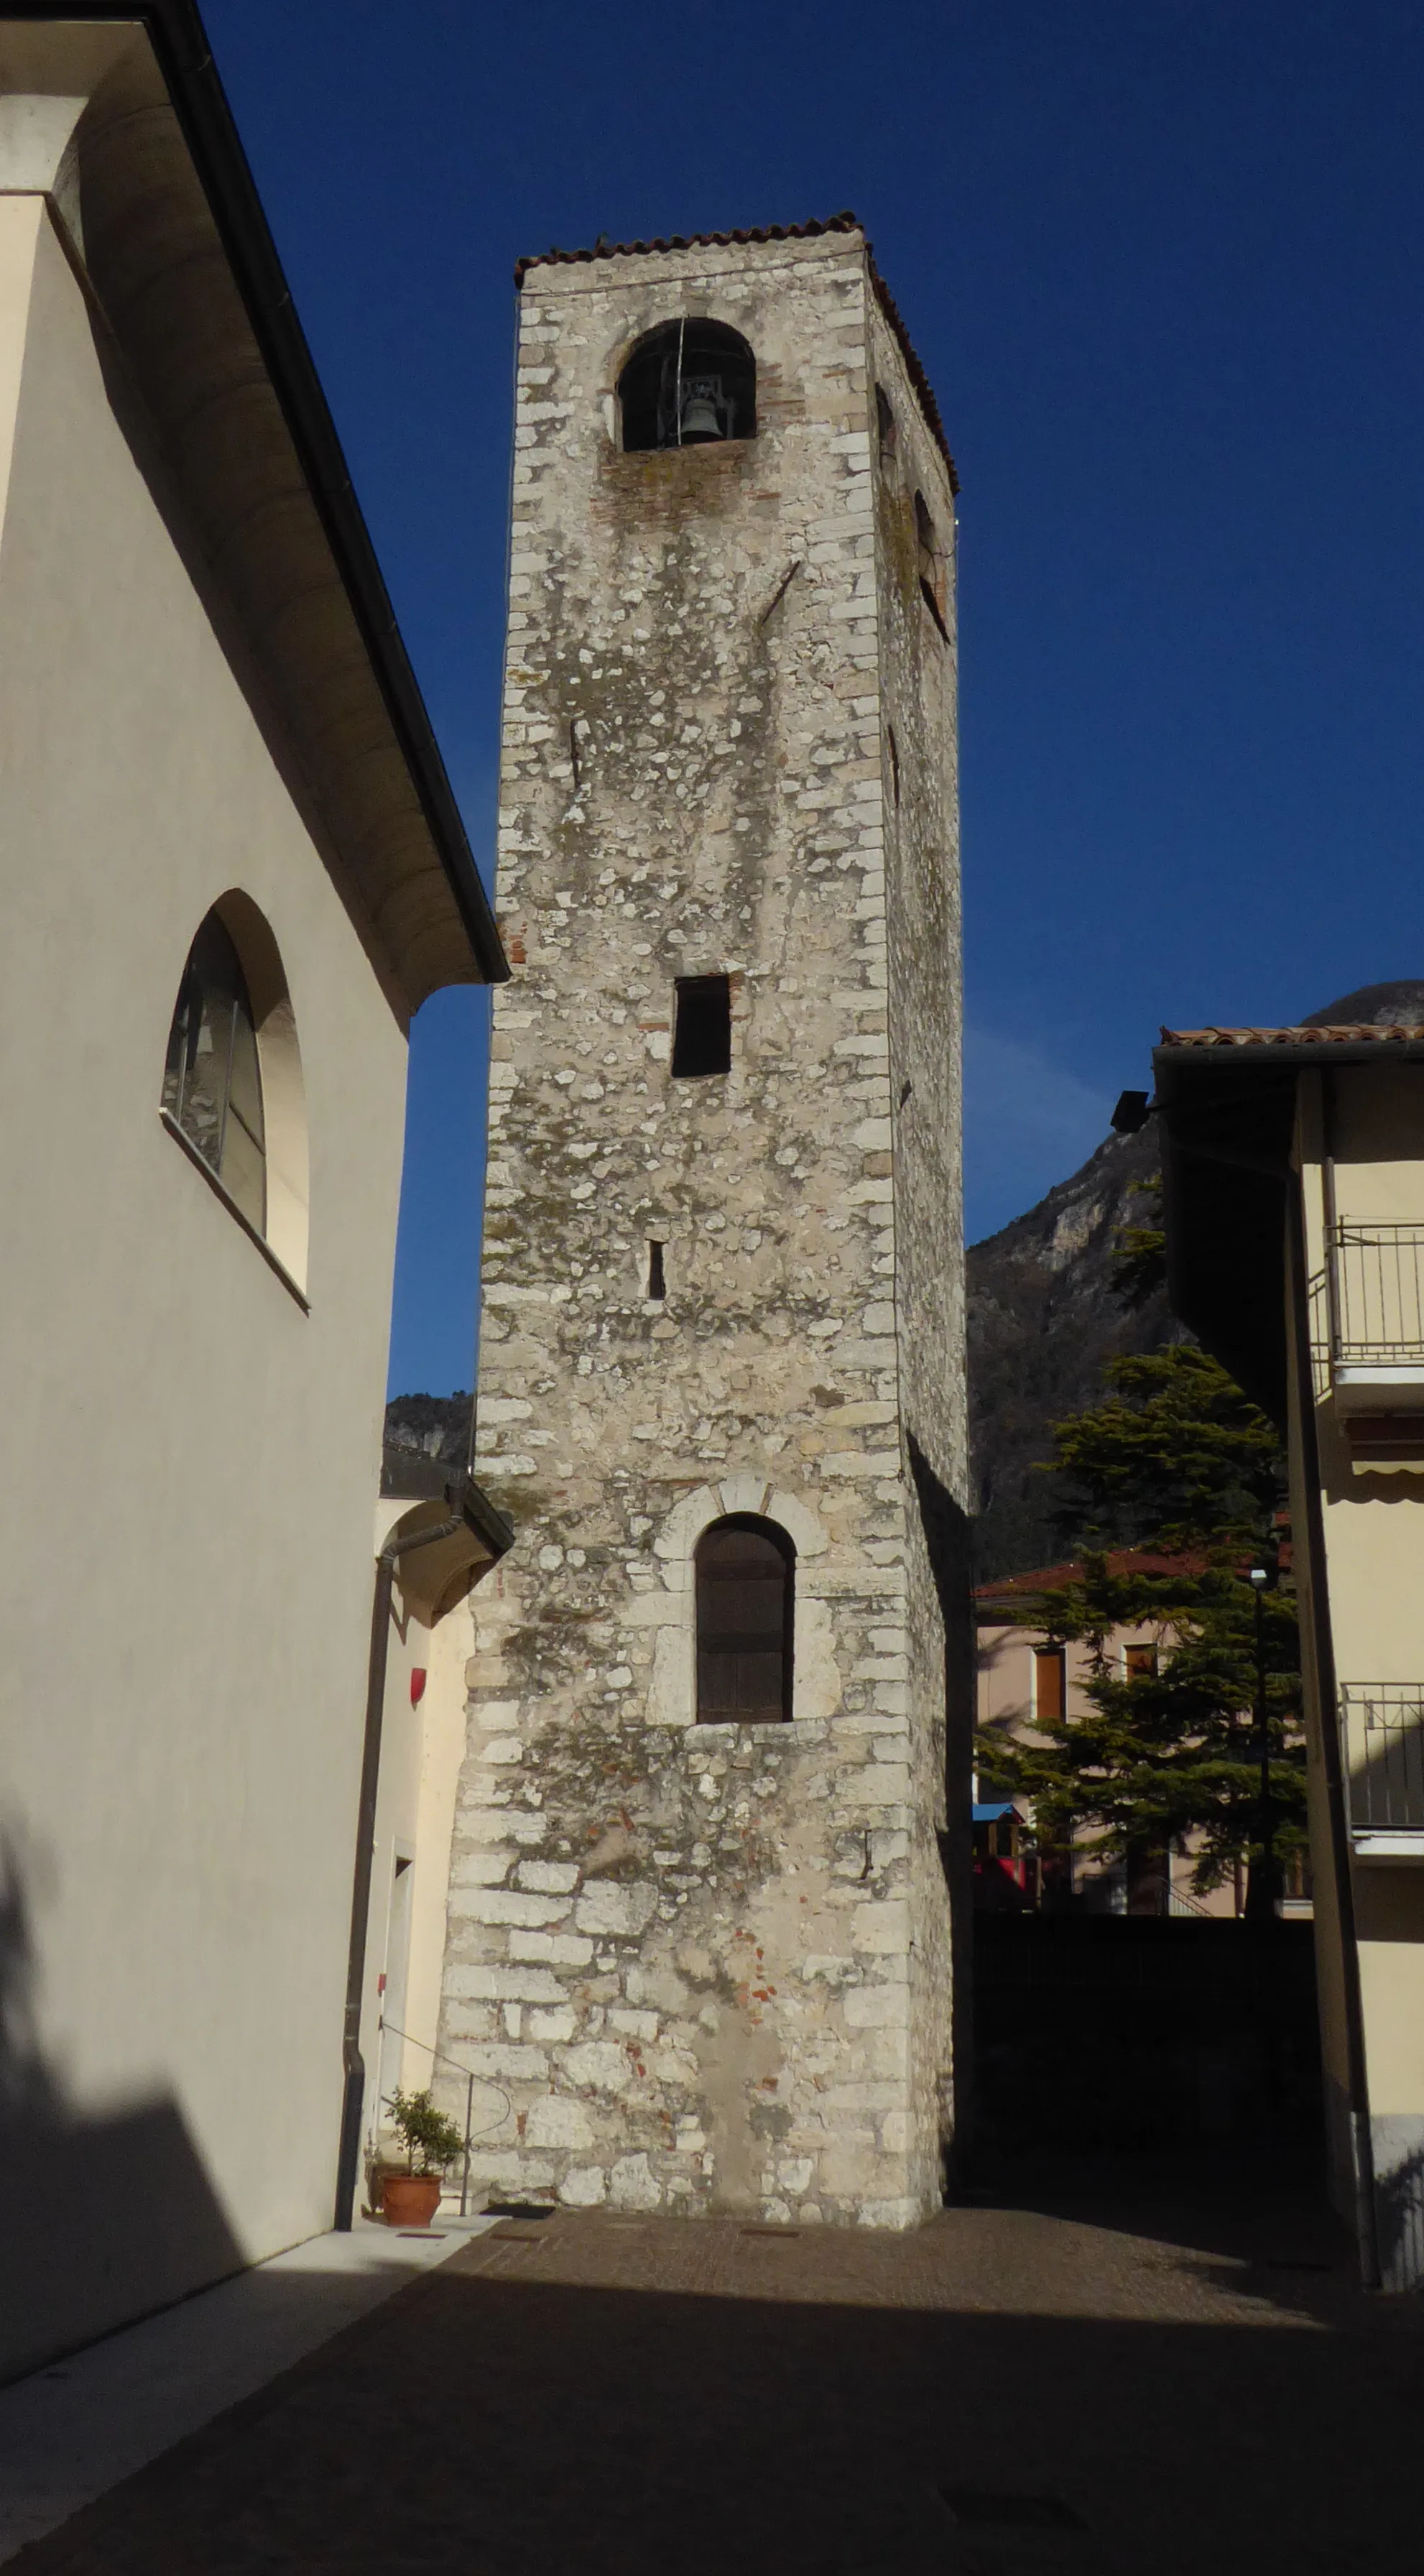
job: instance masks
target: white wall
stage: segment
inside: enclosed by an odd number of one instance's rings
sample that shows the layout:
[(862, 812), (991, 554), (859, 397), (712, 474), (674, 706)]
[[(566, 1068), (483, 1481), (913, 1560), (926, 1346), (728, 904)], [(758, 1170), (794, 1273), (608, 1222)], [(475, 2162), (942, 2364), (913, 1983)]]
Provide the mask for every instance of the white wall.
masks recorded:
[[(373, 1563), (371, 1538), (402, 1137), (405, 1041), (319, 856), (111, 406), (82, 292), (37, 200), (0, 198), (0, 397), (26, 335), (0, 553), (0, 849), (7, 931), (0, 949), (0, 1189), (8, 1214), (0, 1322), (0, 1398), (10, 1465), (0, 1509), (0, 1621), (6, 1684), (0, 1823), (10, 1845), (9, 2014), (33, 2005), (33, 2040), (17, 2052), (29, 2157), (45, 2136), (75, 2258), (69, 2279), (14, 2270), (0, 2359), (63, 2346), (236, 2261), (257, 2258), (330, 2223), (341, 2096), (340, 2039)], [(158, 1121), (163, 1050), (187, 947), (207, 907), (229, 887), (245, 888), (272, 924), (290, 984), (304, 1067), (312, 1155), (308, 1315)]]

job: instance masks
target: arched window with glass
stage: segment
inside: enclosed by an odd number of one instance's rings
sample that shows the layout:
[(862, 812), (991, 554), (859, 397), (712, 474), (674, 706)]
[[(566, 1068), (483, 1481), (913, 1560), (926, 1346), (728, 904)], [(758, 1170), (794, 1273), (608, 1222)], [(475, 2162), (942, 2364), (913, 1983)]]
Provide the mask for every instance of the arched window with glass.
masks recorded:
[(673, 450), (755, 438), (757, 430), (755, 357), (748, 343), (731, 327), (696, 317), (684, 317), (659, 327), (638, 344), (624, 366), (617, 387), (623, 451)]
[(258, 1233), (266, 1231), (266, 1146), (262, 1083), (253, 1008), (242, 964), (230, 933), (214, 910), (203, 921), (187, 960), (170, 1031), (162, 1088), (162, 1106)]
[(696, 1670), (697, 1720), (701, 1723), (762, 1723), (788, 1720), (792, 1713), (795, 1547), (779, 1524), (750, 1513), (720, 1519), (703, 1532), (695, 1557)]
[(304, 1079), (292, 1004), (275, 938), (259, 907), (240, 889), (232, 889), (204, 916), (181, 975), (164, 1061), (160, 1098), (163, 1121), (211, 1179), (298, 1293), (305, 1296), (308, 1237), (308, 1149)]

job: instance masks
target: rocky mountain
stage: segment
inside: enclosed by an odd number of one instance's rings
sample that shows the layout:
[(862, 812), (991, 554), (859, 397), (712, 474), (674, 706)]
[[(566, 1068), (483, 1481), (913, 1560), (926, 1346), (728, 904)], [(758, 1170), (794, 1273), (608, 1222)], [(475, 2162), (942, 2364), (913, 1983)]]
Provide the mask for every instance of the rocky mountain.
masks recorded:
[(972, 1495), (977, 1512), (975, 1558), (977, 1581), (1032, 1569), (1064, 1553), (1054, 1522), (1054, 1480), (1036, 1466), (1049, 1453), (1051, 1425), (1099, 1397), (1104, 1363), (1116, 1353), (1148, 1351), (1179, 1335), (1161, 1289), (1134, 1310), (1113, 1295), (1113, 1248), (1119, 1229), (1154, 1221), (1136, 1186), (1156, 1177), (1160, 1155), (1152, 1123), (1134, 1137), (1110, 1137), (1079, 1171), (999, 1232), (967, 1250), (967, 1300)]
[(468, 1460), (472, 1398), (468, 1390), (445, 1396), (415, 1393), (398, 1396), (387, 1403), (381, 1492), (387, 1495), (438, 1496), (451, 1477), (464, 1471)]
[[(1145, 1351), (1182, 1336), (1161, 1290), (1134, 1312), (1112, 1295), (1112, 1250), (1118, 1228), (1144, 1222), (1144, 1207), (1132, 1184), (1154, 1177), (1161, 1157), (1152, 1122), (1135, 1137), (1110, 1137), (1084, 1166), (1020, 1218), (967, 1252), (967, 1280), (972, 1490), (976, 1507), (976, 1579), (981, 1581), (1051, 1563), (1063, 1551), (1054, 1520), (1054, 1480), (1034, 1467), (1048, 1452), (1051, 1426), (1101, 1394), (1103, 1365), (1114, 1353)], [(1306, 1014), (1300, 1026), (1424, 1025), (1424, 981), (1408, 979), (1359, 988)]]

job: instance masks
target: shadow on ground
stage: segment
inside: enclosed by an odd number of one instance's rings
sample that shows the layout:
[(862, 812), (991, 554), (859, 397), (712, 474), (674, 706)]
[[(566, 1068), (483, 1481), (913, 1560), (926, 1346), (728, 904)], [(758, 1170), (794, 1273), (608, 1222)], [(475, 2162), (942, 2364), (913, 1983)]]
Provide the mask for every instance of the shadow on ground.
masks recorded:
[(1359, 2285), (1355, 2237), (1326, 2202), (1322, 2152), (1297, 2140), (1185, 2149), (1177, 2153), (1105, 2152), (1003, 2155), (982, 2163), (964, 2202), (985, 2211), (1027, 2213), (1097, 2228), (1172, 2250), (1172, 2259), (1185, 2265), (1195, 2256), (1209, 2258), (1197, 2271), (1235, 2294), (1245, 2285), (1281, 2309), (1326, 2317), (1338, 2313), (1341, 2298), (1352, 2304)]
[(1187, 2576), (1268, 2570), (1403, 2576), (1419, 2564), (1416, 2441), (1424, 2352), (1417, 2301), (1367, 2301), (1317, 2209), (1324, 2274), (1240, 2269), (1210, 2221), (1181, 2241), (1040, 2209), (957, 2208), (911, 2238), (589, 2216), (497, 2231), (13, 2562), (19, 2576), (223, 2576), (294, 2570), (399, 2576), (940, 2576), (1031, 2569)]

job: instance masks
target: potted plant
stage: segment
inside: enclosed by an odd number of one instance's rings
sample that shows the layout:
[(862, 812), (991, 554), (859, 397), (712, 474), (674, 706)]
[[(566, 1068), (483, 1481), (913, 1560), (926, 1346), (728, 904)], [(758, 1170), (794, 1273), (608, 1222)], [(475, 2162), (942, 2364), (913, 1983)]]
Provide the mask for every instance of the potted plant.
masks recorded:
[(397, 2088), (390, 2102), (392, 2121), (406, 2154), (405, 2172), (385, 2171), (381, 2211), (388, 2226), (428, 2228), (440, 2201), (442, 2175), (464, 2148), (464, 2138), (456, 2124), (436, 2107), (428, 2088), (408, 2094)]

